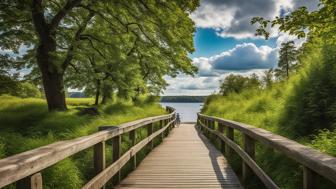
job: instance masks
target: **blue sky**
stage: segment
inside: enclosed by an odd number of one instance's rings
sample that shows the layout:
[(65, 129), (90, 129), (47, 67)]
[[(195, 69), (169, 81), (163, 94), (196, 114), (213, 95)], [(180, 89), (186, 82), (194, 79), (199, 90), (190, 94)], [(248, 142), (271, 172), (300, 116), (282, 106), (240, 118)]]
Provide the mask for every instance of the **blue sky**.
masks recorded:
[(192, 58), (203, 57), (208, 57), (216, 55), (234, 48), (236, 45), (244, 43), (253, 43), (257, 46), (259, 47), (263, 45), (266, 45), (271, 47), (274, 48), (276, 47), (276, 38), (272, 38), (268, 40), (265, 40), (261, 38), (257, 39), (250, 38), (246, 39), (236, 39), (232, 37), (222, 37), (216, 34), (216, 33), (215, 29), (209, 28), (197, 28), (195, 33), (194, 36), (194, 40), (195, 52), (189, 56)]
[(290, 13), (291, 11), (303, 6), (307, 7), (309, 11), (315, 10), (318, 4), (318, 0), (200, 0), (200, 7), (189, 16), (195, 22), (196, 30), (194, 37), (195, 52), (189, 55), (192, 59), (192, 64), (198, 67), (198, 72), (195, 77), (187, 76), (182, 74), (174, 78), (167, 77), (165, 78), (169, 84), (163, 95), (208, 95), (217, 91), (221, 80), (230, 74), (235, 74), (248, 75), (255, 73), (261, 77), (265, 70), (276, 67), (278, 59), (278, 51), (281, 43), (293, 39), (298, 47), (305, 41), (296, 39), (296, 38), (285, 33), (280, 33), (275, 29), (271, 29), (271, 39), (269, 40), (254, 36), (256, 27), (250, 24), (251, 19), (256, 16), (270, 19)]

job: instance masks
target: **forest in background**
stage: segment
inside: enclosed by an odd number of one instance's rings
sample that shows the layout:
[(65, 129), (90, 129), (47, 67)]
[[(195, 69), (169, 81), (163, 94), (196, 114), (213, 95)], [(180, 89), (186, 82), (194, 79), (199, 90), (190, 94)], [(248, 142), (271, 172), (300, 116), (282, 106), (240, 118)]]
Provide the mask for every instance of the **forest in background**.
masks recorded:
[(207, 96), (162, 96), (160, 100), (162, 102), (179, 102), (196, 103), (201, 103), (205, 101), (206, 97)]

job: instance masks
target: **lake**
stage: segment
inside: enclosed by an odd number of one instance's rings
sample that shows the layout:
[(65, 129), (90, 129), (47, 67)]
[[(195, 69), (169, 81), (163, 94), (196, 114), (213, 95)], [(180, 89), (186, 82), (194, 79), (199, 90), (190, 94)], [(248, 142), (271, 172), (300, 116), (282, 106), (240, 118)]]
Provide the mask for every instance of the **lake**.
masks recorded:
[(197, 113), (199, 112), (203, 105), (203, 103), (177, 103), (165, 102), (161, 102), (160, 104), (165, 107), (166, 106), (168, 106), (172, 107), (176, 109), (176, 112), (180, 114), (181, 122), (196, 122), (197, 120)]

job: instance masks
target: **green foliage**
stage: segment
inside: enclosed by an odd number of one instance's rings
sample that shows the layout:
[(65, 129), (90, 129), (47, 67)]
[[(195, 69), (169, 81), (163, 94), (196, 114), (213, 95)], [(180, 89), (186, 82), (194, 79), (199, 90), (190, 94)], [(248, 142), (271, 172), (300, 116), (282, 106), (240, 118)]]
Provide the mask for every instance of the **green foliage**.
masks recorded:
[(18, 93), (17, 96), (24, 98), (32, 97), (39, 98), (41, 97), (41, 91), (34, 85), (30, 83), (26, 82), (20, 82), (19, 90), (16, 92)]
[(311, 146), (318, 149), (323, 152), (327, 153), (333, 156), (336, 156), (336, 130), (331, 131), (326, 129), (322, 130), (320, 130), (318, 134), (314, 136), (312, 142), (311, 141)]
[[(311, 45), (306, 47), (306, 58), (301, 59), (305, 64), (309, 64), (311, 67), (301, 74), (303, 78), (295, 84), (295, 92), (289, 96), (285, 105), (286, 111), (283, 116), (284, 117), (281, 121), (282, 125), (292, 125), (296, 127), (291, 128), (294, 132), (295, 136), (307, 135), (318, 132), (319, 129), (324, 128), (330, 129), (335, 128), (336, 122), (336, 96), (335, 98), (336, 90), (336, 67), (335, 63), (336, 58), (335, 54), (336, 45), (331, 45), (323, 44), (323, 46)], [(318, 41), (314, 42), (318, 44)]]
[(261, 84), (256, 74), (252, 74), (250, 77), (246, 77), (239, 75), (230, 74), (229, 76), (225, 77), (224, 82), (223, 80), (220, 86), (220, 93), (223, 95), (227, 95), (231, 93), (240, 93), (244, 90), (254, 88), (256, 88), (260, 87)]
[[(335, 144), (335, 134), (336, 124), (335, 111), (336, 77), (335, 53), (336, 46), (319, 39), (316, 39), (306, 44), (300, 59), (302, 68), (287, 81), (273, 83), (272, 86), (264, 89), (253, 89), (245, 90), (238, 94), (232, 93), (225, 96), (213, 95), (208, 98), (202, 110), (205, 114), (224, 118), (250, 124), (290, 138), (306, 145), (309, 145), (321, 151), (334, 156), (336, 151)], [(257, 162), (271, 177), (282, 188), (302, 188), (302, 170), (298, 164), (271, 150), (263, 148), (257, 148)], [(334, 188), (335, 185), (323, 179), (319, 178), (319, 188)], [(247, 188), (254, 188), (250, 184)]]
[(331, 43), (335, 43), (336, 39), (335, 33), (336, 29), (334, 12), (336, 8), (336, 2), (333, 0), (319, 0), (319, 9), (315, 11), (309, 12), (306, 7), (301, 7), (287, 15), (283, 17), (277, 17), (273, 20), (266, 20), (261, 17), (256, 17), (251, 20), (251, 23), (254, 24), (258, 23), (259, 27), (256, 31), (256, 35), (265, 36), (267, 40), (271, 34), (267, 30), (269, 25), (272, 27), (277, 26), (281, 32), (288, 32), (289, 34), (297, 36), (299, 38), (303, 38), (307, 36), (309, 38), (312, 36), (318, 36), (323, 39)]
[(278, 68), (275, 71), (276, 76), (281, 79), (285, 79), (284, 78), (288, 79), (291, 72), (296, 68), (298, 63), (296, 62), (297, 58), (298, 52), (295, 47), (294, 41), (287, 41), (289, 42), (282, 43), (281, 46), (279, 54)]
[(19, 88), (19, 83), (13, 78), (6, 74), (0, 74), (0, 95), (3, 94), (9, 94), (16, 95), (16, 92)]
[[(100, 107), (101, 111), (101, 115), (97, 116), (80, 116), (78, 113), (80, 108), (92, 104), (95, 99), (67, 99), (70, 109), (66, 112), (48, 112), (46, 104), (44, 100), (35, 98), (23, 98), (1, 95), (0, 100), (0, 158), (5, 157), (42, 146), (61, 140), (71, 139), (96, 132), (101, 125), (117, 125), (124, 122), (128, 122), (146, 117), (164, 114), (165, 112), (159, 104), (155, 103), (142, 103), (135, 105), (130, 101), (118, 100), (113, 104), (108, 104)], [(49, 168), (42, 172), (44, 180), (44, 188), (79, 188), (92, 177), (92, 150), (85, 150), (85, 151), (64, 160)], [(107, 153), (107, 159), (111, 158), (112, 153)], [(141, 98), (146, 101), (145, 97)]]
[(39, 98), (41, 97), (41, 93), (39, 89), (34, 85), (32, 83), (19, 81), (15, 76), (10, 76), (6, 74), (2, 75), (1, 73), (0, 75), (0, 95), (6, 94), (20, 97), (24, 98), (33, 97)]

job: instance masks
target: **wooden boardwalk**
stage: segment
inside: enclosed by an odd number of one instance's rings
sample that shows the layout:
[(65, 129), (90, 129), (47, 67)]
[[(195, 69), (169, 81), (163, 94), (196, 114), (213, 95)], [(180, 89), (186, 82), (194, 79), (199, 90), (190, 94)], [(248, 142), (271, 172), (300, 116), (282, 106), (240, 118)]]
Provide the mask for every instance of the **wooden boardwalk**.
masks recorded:
[(208, 189), (223, 188), (225, 189), (242, 188), (238, 179), (226, 160), (218, 150), (203, 136), (198, 133), (192, 124), (182, 124), (177, 128), (173, 129), (169, 136), (145, 158), (138, 168), (126, 177), (117, 188), (124, 189), (133, 188), (131, 189), (140, 188), (201, 188)]

